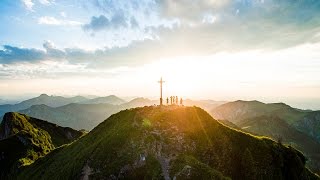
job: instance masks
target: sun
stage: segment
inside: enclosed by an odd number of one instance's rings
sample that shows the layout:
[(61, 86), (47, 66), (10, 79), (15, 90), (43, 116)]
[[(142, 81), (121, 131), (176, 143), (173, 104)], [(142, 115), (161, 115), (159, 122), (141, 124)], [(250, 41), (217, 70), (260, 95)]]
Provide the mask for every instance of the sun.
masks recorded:
[(164, 96), (177, 95), (183, 97), (190, 97), (194, 96), (194, 94), (201, 81), (201, 70), (196, 68), (197, 66), (194, 60), (189, 58), (184, 57), (184, 58), (180, 57), (180, 58), (162, 60), (149, 64), (144, 67), (144, 75), (143, 79), (148, 79), (147, 81), (160, 79), (161, 76), (165, 82), (164, 85)]

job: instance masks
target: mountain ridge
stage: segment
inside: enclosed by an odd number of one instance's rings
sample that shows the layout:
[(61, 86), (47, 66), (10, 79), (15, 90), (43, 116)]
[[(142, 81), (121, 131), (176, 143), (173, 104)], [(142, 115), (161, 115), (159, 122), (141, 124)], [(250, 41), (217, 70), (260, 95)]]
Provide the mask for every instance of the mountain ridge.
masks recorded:
[(309, 111), (293, 108), (283, 103), (273, 103), (267, 104), (256, 101), (236, 101), (234, 102), (230, 102), (223, 105), (219, 106), (211, 111), (211, 115), (215, 118), (229, 121), (237, 126), (242, 130), (259, 135), (269, 136), (277, 140), (281, 140), (282, 138), (283, 143), (289, 143), (300, 150), (307, 154), (307, 157), (311, 159), (308, 163), (308, 166), (320, 174), (320, 146), (319, 148), (320, 140), (320, 111)]
[[(34, 179), (52, 177), (56, 179), (73, 179), (77, 178), (110, 179), (124, 178), (139, 179), (166, 179), (171, 178), (184, 179), (188, 178), (207, 179), (224, 179), (230, 177), (234, 179), (244, 178), (249, 179), (263, 178), (276, 179), (280, 178), (291, 179), (320, 179), (304, 167), (306, 160), (302, 153), (289, 146), (285, 146), (267, 138), (258, 137), (228, 128), (215, 120), (205, 111), (197, 107), (159, 106), (148, 106), (120, 111), (101, 123), (85, 136), (72, 144), (62, 147), (31, 165), (26, 167), (17, 175), (17, 179)], [(62, 168), (59, 164), (66, 164)]]

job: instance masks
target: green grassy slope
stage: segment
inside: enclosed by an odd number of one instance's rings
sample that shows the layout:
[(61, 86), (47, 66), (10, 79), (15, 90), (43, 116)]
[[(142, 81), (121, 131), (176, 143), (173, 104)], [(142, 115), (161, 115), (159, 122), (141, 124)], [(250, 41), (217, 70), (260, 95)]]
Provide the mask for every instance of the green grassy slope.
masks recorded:
[(30, 166), (26, 167), (14, 178), (23, 179), (75, 179), (82, 178), (105, 179), (125, 178), (136, 179), (166, 179), (170, 178), (185, 179), (224, 179), (228, 178), (237, 179), (319, 179), (305, 167), (305, 158), (301, 153), (293, 148), (285, 146), (266, 138), (257, 137), (226, 127), (215, 120), (207, 113), (198, 107), (181, 107), (171, 106), (169, 107), (148, 107), (125, 110), (113, 115), (95, 128), (88, 134), (72, 144), (56, 149)]
[(5, 178), (9, 174), (17, 171), (17, 168), (31, 164), (40, 157), (44, 156), (55, 148), (67, 143), (69, 143), (80, 137), (84, 133), (68, 128), (64, 128), (48, 122), (41, 120), (32, 118), (22, 114), (11, 112), (13, 113), (6, 113), (0, 126), (0, 178)]
[(320, 173), (320, 143), (313, 138), (297, 130), (291, 126), (284, 120), (276, 116), (260, 116), (241, 121), (238, 125), (242, 130), (259, 135), (269, 136), (278, 141), (279, 139), (282, 143), (289, 144), (305, 153), (308, 159), (308, 167), (317, 172)]

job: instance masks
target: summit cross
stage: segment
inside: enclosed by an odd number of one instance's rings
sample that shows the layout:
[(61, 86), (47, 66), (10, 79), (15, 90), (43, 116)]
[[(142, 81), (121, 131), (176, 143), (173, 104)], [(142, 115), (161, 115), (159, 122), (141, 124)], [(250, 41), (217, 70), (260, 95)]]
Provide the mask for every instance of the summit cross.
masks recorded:
[(163, 104), (162, 93), (162, 86), (165, 81), (162, 80), (162, 76), (159, 82), (158, 80), (158, 83), (160, 83), (160, 106), (164, 105)]

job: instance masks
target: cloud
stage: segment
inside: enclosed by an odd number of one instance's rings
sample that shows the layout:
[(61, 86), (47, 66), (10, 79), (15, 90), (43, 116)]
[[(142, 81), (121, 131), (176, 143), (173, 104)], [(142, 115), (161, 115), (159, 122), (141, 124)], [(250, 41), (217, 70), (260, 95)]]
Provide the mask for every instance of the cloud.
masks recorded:
[[(267, 51), (271, 50), (284, 49), (305, 44), (319, 43), (320, 39), (319, 33), (320, 31), (320, 1), (316, 2), (311, 0), (301, 1), (295, 1), (291, 4), (286, 1), (276, 2), (271, 0), (259, 1), (225, 1), (221, 4), (216, 4), (218, 1), (203, 1), (197, 6), (198, 10), (195, 12), (190, 12), (192, 16), (184, 16), (186, 22), (199, 22), (192, 26), (187, 23), (182, 23), (171, 28), (167, 28), (161, 25), (148, 27), (138, 23), (135, 16), (122, 13), (122, 11), (117, 10), (109, 15), (92, 16), (91, 21), (81, 27), (86, 31), (94, 32), (111, 29), (116, 30), (122, 28), (133, 28), (141, 25), (141, 29), (145, 30), (145, 34), (152, 34), (151, 39), (143, 38), (143, 41), (130, 41), (126, 47), (114, 47), (110, 49), (101, 48), (94, 51), (88, 51), (78, 48), (71, 48), (59, 49), (50, 41), (44, 42), (42, 50), (22, 48), (6, 45), (0, 52), (0, 63), (7, 64), (18, 62), (34, 62), (43, 61), (48, 59), (57, 60), (65, 60), (72, 64), (87, 64), (87, 68), (103, 68), (119, 66), (134, 66), (158, 59), (179, 56), (211, 55), (220, 52), (229, 52), (253, 50), (262, 50)], [(183, 6), (178, 2), (164, 1), (161, 3), (177, 3), (183, 10), (167, 13), (165, 17), (170, 18), (183, 16), (187, 11), (189, 4)], [(60, 19), (43, 18), (43, 23), (50, 23), (55, 25), (62, 24)], [(207, 4), (211, 9), (202, 4)], [(167, 7), (162, 4), (162, 8)], [(203, 11), (199, 10), (204, 7)]]
[(162, 1), (156, 1), (159, 7), (160, 11), (163, 16), (167, 18), (178, 18), (181, 22), (186, 23), (193, 23), (197, 22), (202, 21), (205, 16), (209, 14), (216, 15), (226, 18), (246, 18), (249, 22), (250, 20), (265, 19), (271, 19), (275, 21), (279, 21), (296, 22), (310, 19), (317, 17), (314, 15), (319, 15), (320, 7), (320, 1), (308, 0), (301, 0), (303, 1), (295, 0), (292, 1), (288, 0), (279, 1), (271, 0), (202, 0), (197, 1), (189, 0), (164, 0)]
[(49, 57), (57, 59), (61, 58), (59, 59), (65, 58), (66, 54), (63, 50), (59, 50), (59, 49), (55, 47), (54, 43), (52, 43), (52, 42), (48, 40), (44, 42), (43, 47), (46, 51), (46, 56)]
[(25, 6), (27, 10), (32, 11), (33, 11), (34, 2), (33, 4), (32, 0), (21, 0), (24, 5)]
[(4, 45), (2, 50), (0, 50), (0, 64), (12, 64), (22, 62), (35, 63), (46, 60), (53, 60), (60, 61), (66, 58), (67, 57), (67, 53), (63, 50), (57, 49), (51, 41), (46, 41), (42, 44), (44, 49), (24, 48), (16, 47), (8, 45)]
[(0, 63), (5, 64), (9, 64), (19, 61), (17, 62), (26, 61), (32, 61), (30, 62), (42, 60), (45, 56), (45, 52), (41, 50), (37, 49), (29, 48), (21, 48), (8, 45), (4, 45), (3, 48), (3, 50), (0, 50)]
[(139, 26), (139, 25), (136, 19), (132, 16), (130, 20), (131, 28), (138, 28)]
[[(83, 25), (83, 29), (87, 31), (91, 30), (92, 31), (98, 31), (106, 29), (115, 29), (124, 28), (128, 27), (128, 24), (134, 23), (136, 23), (131, 26), (136, 25), (137, 25), (137, 21), (130, 21), (130, 23), (123, 13), (116, 13), (116, 14), (111, 17), (112, 18), (107, 18), (107, 17), (103, 15), (97, 16), (92, 16), (90, 22), (87, 24)], [(135, 17), (131, 17), (131, 19), (133, 18)]]
[(219, 11), (219, 10), (227, 7), (232, 1), (233, 0), (200, 0), (196, 1), (192, 0), (164, 0), (162, 1), (156, 1), (160, 7), (161, 12), (165, 17), (172, 18), (178, 18), (182, 21), (199, 21), (204, 17), (202, 16), (209, 13), (213, 13)]
[(60, 16), (65, 17), (63, 18), (67, 17), (67, 15), (63, 10), (61, 13), (60, 11)]
[[(34, 4), (35, 6), (34, 0), (21, 0), (21, 1), (24, 5), (26, 9), (30, 11), (35, 11), (33, 10)], [(42, 5), (46, 5), (46, 6), (50, 5), (54, 3), (54, 0), (38, 0), (38, 2)]]
[(77, 21), (65, 20), (57, 19), (54, 17), (47, 16), (43, 16), (38, 19), (38, 24), (49, 25), (53, 25), (57, 26), (61, 25), (68, 26), (78, 26), (82, 25), (82, 23)]
[(38, 24), (55, 25), (61, 25), (61, 22), (55, 18), (54, 17), (44, 16), (45, 17), (40, 17), (38, 20)]
[(286, 0), (282, 1), (266, 0), (262, 1), (250, 0), (228, 0), (224, 1), (206, 0), (195, 1), (187, 0), (176, 1), (172, 0), (156, 1), (160, 7), (162, 15), (167, 18), (178, 18), (180, 22), (180, 26), (176, 26), (177, 28), (172, 31), (172, 35), (165, 33), (167, 37), (171, 36), (172, 39), (164, 37), (161, 33), (157, 35), (163, 39), (170, 41), (181, 42), (181, 47), (186, 47), (182, 44), (187, 44), (191, 43), (195, 48), (199, 47), (207, 49), (198, 51), (210, 51), (213, 53), (217, 51), (228, 51), (252, 49), (270, 49), (287, 48), (305, 43), (314, 43), (320, 40), (315, 36), (320, 30), (320, 1), (307, 0), (301, 1), (296, 0), (292, 1)]
[[(158, 55), (158, 53), (154, 53), (148, 49), (150, 48), (158, 48), (160, 44), (156, 41), (149, 40), (145, 41), (136, 41), (130, 45), (125, 47), (117, 47), (110, 49), (99, 49), (92, 51), (88, 51), (83, 49), (77, 48), (70, 48), (60, 49), (54, 46), (54, 44), (50, 41), (45, 41), (43, 44), (43, 49), (37, 49), (21, 48), (7, 45), (3, 46), (3, 50), (0, 50), (0, 64), (36, 63), (49, 60), (52, 61), (67, 61), (71, 64), (87, 64), (88, 67), (95, 68), (106, 68), (122, 66), (134, 66), (150, 60), (150, 58), (154, 58), (153, 54)], [(145, 48), (147, 51), (143, 52)]]
[(53, 0), (38, 0), (39, 2), (40, 3), (44, 5), (49, 5), (53, 3), (55, 1)]

